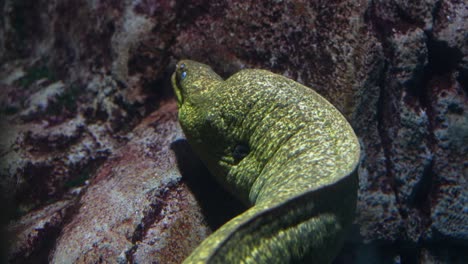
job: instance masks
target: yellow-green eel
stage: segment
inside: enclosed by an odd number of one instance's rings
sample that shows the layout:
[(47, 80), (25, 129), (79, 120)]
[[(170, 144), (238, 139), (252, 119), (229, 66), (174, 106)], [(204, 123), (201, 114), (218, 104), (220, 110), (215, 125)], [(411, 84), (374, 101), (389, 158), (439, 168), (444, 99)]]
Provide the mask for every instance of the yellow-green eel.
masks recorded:
[(244, 69), (224, 80), (207, 65), (189, 60), (182, 60), (177, 64), (175, 72), (172, 76), (172, 84), (178, 101), (179, 121), (190, 145), (219, 183), (247, 205), (248, 209), (222, 226), (199, 245), (183, 263), (331, 263), (341, 247), (345, 231), (353, 222), (357, 196), (357, 169), (360, 153), (358, 140), (351, 126), (337, 109), (325, 99), (311, 89), (283, 76), (261, 69)]

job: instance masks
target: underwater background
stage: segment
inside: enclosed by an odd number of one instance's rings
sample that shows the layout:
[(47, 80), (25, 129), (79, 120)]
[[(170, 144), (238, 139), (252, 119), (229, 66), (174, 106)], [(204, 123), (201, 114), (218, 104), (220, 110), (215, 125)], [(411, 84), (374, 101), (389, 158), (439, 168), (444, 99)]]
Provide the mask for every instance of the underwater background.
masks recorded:
[(179, 263), (213, 230), (245, 209), (210, 179), (207, 171), (186, 143), (177, 120), (177, 106), (169, 81), (177, 60), (187, 58), (208, 64), (225, 78), (243, 68), (262, 68), (284, 75), (316, 90), (341, 111), (352, 125), (362, 145), (362, 159), (359, 169), (359, 197), (355, 222), (335, 263), (466, 263), (468, 255), (468, 7), (464, 1), (451, 0), (399, 1), (374, 0), (338, 1), (312, 0), (269, 1), (95, 0), (0, 0), (0, 160), (1, 212), (3, 260), (10, 263)]

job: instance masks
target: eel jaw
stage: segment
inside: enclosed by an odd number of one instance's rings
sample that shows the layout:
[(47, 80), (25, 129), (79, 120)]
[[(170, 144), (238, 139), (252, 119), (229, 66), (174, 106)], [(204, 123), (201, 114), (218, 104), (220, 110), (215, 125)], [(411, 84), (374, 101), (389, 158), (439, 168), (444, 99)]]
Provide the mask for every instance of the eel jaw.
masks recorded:
[(171, 77), (171, 80), (172, 84), (177, 100), (177, 104), (179, 108), (182, 106), (184, 99), (183, 101), (183, 97), (181, 89), (178, 85), (176, 77), (176, 73), (173, 73)]

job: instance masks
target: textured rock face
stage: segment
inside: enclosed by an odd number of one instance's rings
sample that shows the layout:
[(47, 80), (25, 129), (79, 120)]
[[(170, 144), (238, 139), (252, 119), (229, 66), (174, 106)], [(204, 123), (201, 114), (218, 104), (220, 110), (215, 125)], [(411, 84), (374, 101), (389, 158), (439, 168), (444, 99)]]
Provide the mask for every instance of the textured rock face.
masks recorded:
[(360, 170), (360, 188), (356, 228), (337, 262), (356, 263), (394, 261), (406, 262), (453, 263), (467, 258), (464, 248), (468, 240), (468, 204), (466, 176), (468, 172), (468, 48), (466, 36), (468, 29), (468, 10), (463, 1), (166, 1), (145, 0), (125, 1), (91, 0), (60, 0), (46, 1), (0, 0), (0, 108), (1, 114), (0, 171), (3, 204), (11, 219), (2, 219), (14, 240), (8, 254), (9, 262), (26, 263), (32, 260), (66, 262), (124, 261), (178, 263), (209, 232), (198, 207), (200, 203), (211, 227), (216, 227), (234, 213), (210, 211), (200, 196), (213, 201), (212, 195), (224, 192), (206, 183), (196, 186), (187, 174), (196, 175), (206, 173), (192, 154), (179, 155), (189, 150), (186, 145), (172, 143), (182, 136), (174, 118), (176, 108), (166, 101), (172, 96), (169, 79), (175, 60), (189, 58), (212, 65), (215, 70), (225, 76), (247, 67), (265, 68), (289, 77), (314, 88), (345, 114), (354, 127), (362, 143), (363, 155)]
[[(377, 31), (383, 34), (379, 36), (389, 65), (384, 73), (378, 110), (378, 130), (382, 139), (385, 164), (385, 177), (388, 181), (389, 192), (395, 201), (392, 215), (399, 216), (393, 219), (389, 218), (380, 222), (396, 231), (392, 234), (384, 233), (380, 236), (368, 236), (373, 239), (380, 238), (414, 246), (421, 242), (435, 246), (443, 240), (450, 244), (445, 250), (456, 249), (465, 243), (468, 236), (467, 227), (468, 215), (466, 210), (468, 195), (466, 191), (467, 153), (468, 132), (466, 125), (468, 120), (466, 78), (466, 40), (462, 36), (468, 27), (467, 23), (460, 20), (467, 17), (466, 7), (463, 3), (427, 1), (413, 6), (396, 3), (390, 7), (373, 6), (369, 19)], [(407, 252), (402, 258), (410, 260), (417, 259), (422, 252), (416, 250)], [(374, 234), (376, 229), (370, 225), (362, 229)], [(363, 190), (363, 205), (373, 203), (365, 198), (366, 191)], [(448, 131), (458, 131), (450, 135)]]
[[(204, 228), (193, 231), (195, 227), (203, 226), (203, 219), (194, 199), (189, 193), (185, 184), (180, 184), (180, 174), (177, 169), (176, 156), (171, 150), (171, 143), (182, 137), (175, 115), (175, 101), (162, 105), (158, 111), (146, 118), (133, 131), (133, 140), (125, 146), (116, 151), (113, 158), (100, 167), (86, 192), (80, 197), (80, 207), (74, 215), (70, 222), (65, 225), (50, 258), (53, 263), (89, 263), (99, 259), (104, 259), (110, 262), (146, 262), (150, 259), (159, 263), (166, 263), (168, 259), (172, 262), (181, 262), (187, 253), (205, 237), (209, 230)], [(169, 245), (174, 253), (171, 257), (161, 254)]]

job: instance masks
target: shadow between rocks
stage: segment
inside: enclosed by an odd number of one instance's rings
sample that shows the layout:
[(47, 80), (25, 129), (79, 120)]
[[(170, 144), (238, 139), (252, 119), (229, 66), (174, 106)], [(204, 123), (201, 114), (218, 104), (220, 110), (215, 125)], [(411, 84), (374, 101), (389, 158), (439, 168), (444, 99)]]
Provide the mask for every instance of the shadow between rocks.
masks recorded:
[(171, 149), (175, 152), (178, 167), (182, 175), (182, 178), (194, 195), (205, 217), (206, 222), (211, 229), (215, 230), (231, 219), (247, 209), (248, 208), (216, 182), (202, 162), (193, 151), (186, 139), (175, 140), (171, 145)]

